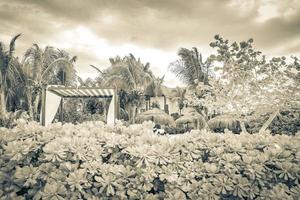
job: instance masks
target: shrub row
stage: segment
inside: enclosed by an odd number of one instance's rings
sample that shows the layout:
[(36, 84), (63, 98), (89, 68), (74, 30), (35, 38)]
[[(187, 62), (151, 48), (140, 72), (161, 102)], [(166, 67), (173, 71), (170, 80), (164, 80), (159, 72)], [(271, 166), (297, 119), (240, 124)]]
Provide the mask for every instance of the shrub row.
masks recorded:
[(146, 122), (141, 125), (132, 125), (128, 127), (118, 124), (114, 127), (108, 126), (101, 122), (88, 122), (78, 125), (66, 124), (62, 126), (58, 123), (44, 128), (33, 122), (28, 123), (20, 122), (12, 129), (0, 128), (0, 193), (1, 199), (143, 199), (285, 199), (300, 199), (300, 171), (299, 167), (300, 155), (300, 135), (293, 136), (281, 135), (273, 136), (269, 134), (214, 134), (202, 131), (194, 131), (180, 135), (168, 135), (160, 136), (152, 133), (153, 123)]

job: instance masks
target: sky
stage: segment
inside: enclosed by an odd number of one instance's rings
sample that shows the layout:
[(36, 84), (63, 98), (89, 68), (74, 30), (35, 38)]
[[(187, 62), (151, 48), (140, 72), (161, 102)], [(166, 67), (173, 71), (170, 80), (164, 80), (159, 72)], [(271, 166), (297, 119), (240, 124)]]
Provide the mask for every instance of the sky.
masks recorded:
[(168, 69), (169, 64), (178, 59), (177, 53), (179, 48), (183, 47), (188, 48), (197, 47), (205, 58), (215, 51), (208, 45), (213, 39), (214, 35), (218, 34), (231, 41), (241, 41), (253, 38), (255, 47), (269, 56), (293, 55), (300, 56), (300, 0), (158, 0), (0, 0), (0, 40), (8, 45), (11, 38), (18, 33), (23, 33), (16, 43), (16, 54), (21, 58), (26, 50), (35, 43), (42, 47), (51, 46), (62, 49), (78, 57), (76, 68), (79, 76), (83, 78), (89, 77), (93, 78), (97, 76), (97, 71), (88, 66), (92, 64), (102, 69), (109, 67), (109, 57), (124, 56), (133, 53), (136, 57), (140, 57), (143, 63), (150, 62), (152, 71), (159, 77), (165, 75), (165, 85), (172, 87), (183, 85)]

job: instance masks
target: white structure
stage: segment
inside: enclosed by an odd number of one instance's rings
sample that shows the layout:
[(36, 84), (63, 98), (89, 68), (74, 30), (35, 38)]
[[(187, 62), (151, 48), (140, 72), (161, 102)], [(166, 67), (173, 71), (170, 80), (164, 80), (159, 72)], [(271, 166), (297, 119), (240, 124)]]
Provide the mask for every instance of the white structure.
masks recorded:
[(165, 102), (166, 100), (166, 104), (168, 107), (168, 113), (170, 114), (175, 113), (179, 113), (179, 111), (178, 102), (176, 98), (174, 98), (161, 96), (159, 97), (150, 97), (150, 107), (153, 102), (154, 102), (159, 104), (160, 108), (160, 109), (164, 110)]
[[(43, 88), (42, 102), (41, 117), (40, 117), (42, 125), (47, 125), (51, 124), (58, 110), (60, 105), (62, 112), (63, 108), (63, 102), (64, 98), (87, 98), (91, 97), (104, 98), (112, 98), (109, 108), (107, 116), (107, 124), (114, 124), (117, 117), (118, 109), (117, 94), (115, 89), (106, 89), (95, 87), (68, 87), (51, 85), (44, 89)], [(63, 119), (63, 113), (61, 112), (60, 121), (64, 120)]]

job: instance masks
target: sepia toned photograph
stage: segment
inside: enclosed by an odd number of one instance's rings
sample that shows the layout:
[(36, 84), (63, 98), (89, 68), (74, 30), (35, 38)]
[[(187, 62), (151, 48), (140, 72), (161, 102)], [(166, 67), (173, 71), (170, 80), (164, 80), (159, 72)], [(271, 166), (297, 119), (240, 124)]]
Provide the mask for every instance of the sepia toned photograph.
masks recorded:
[(300, 200), (300, 0), (0, 0), (0, 200), (192, 200)]

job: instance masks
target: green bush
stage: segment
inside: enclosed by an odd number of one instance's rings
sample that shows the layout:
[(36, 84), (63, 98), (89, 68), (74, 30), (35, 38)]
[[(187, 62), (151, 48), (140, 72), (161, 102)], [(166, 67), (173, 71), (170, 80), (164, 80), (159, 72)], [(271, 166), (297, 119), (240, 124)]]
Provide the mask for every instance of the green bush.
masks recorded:
[[(100, 114), (95, 114), (85, 113), (78, 112), (74, 113), (71, 114), (69, 113), (64, 113), (63, 118), (64, 123), (70, 123), (77, 124), (82, 123), (88, 121), (101, 121), (105, 122), (106, 120), (105, 116)], [(56, 119), (56, 121), (59, 121), (59, 114), (57, 114)]]
[[(280, 112), (280, 113), (272, 122), (268, 128), (271, 132), (273, 134), (280, 134), (295, 135), (299, 130), (300, 132), (300, 111), (298, 110), (284, 110)], [(262, 127), (263, 123), (267, 121), (269, 117), (272, 113), (267, 113), (259, 116), (249, 120), (246, 124), (246, 127), (249, 132), (252, 133), (258, 132), (261, 127)]]
[(33, 122), (28, 123), (22, 122), (12, 129), (0, 128), (0, 193), (1, 199), (165, 199), (300, 199), (300, 171), (299, 167), (300, 155), (300, 134), (295, 136), (262, 134), (214, 134), (202, 131), (195, 131), (179, 135), (158, 136), (152, 133), (153, 123), (146, 122), (141, 125), (132, 125), (128, 127), (118, 124), (114, 127), (108, 126), (101, 122), (88, 122), (78, 125), (66, 124), (62, 126), (58, 123), (44, 128)]
[(172, 113), (171, 115), (175, 121), (179, 118), (180, 118), (181, 115), (178, 113)]
[(164, 128), (166, 134), (174, 135), (175, 134), (181, 134), (185, 133), (185, 128), (181, 127), (181, 128), (176, 127), (172, 127), (168, 126)]
[(20, 119), (25, 120), (25, 121), (29, 120), (29, 117), (26, 111), (22, 110), (19, 110), (15, 112), (10, 112), (5, 116), (0, 116), (0, 127), (12, 128), (13, 127), (17, 125), (17, 121)]

